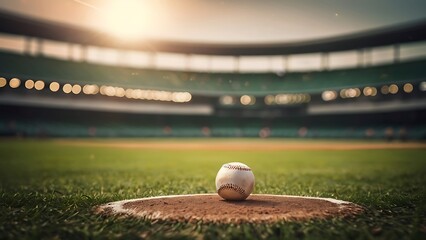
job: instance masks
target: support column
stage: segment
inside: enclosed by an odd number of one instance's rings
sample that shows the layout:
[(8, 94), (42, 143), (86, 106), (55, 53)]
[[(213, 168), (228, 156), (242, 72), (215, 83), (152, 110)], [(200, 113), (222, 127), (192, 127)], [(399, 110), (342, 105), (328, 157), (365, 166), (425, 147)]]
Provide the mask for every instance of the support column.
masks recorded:
[(30, 37), (26, 37), (24, 40), (24, 54), (27, 55), (31, 55), (31, 49), (32, 43), (31, 45), (32, 39)]
[(364, 49), (360, 49), (356, 52), (358, 53), (357, 64), (358, 67), (364, 67), (365, 63), (364, 54)]
[(288, 72), (289, 68), (288, 70), (289, 66), (289, 58), (286, 54), (286, 56), (283, 56), (283, 70), (284, 72)]
[(157, 68), (156, 59), (156, 53), (154, 52), (150, 52), (149, 55), (149, 63), (148, 63), (150, 68), (155, 69)]
[(88, 62), (88, 52), (87, 47), (86, 45), (82, 45), (80, 46), (81, 52), (80, 50), (81, 56), (81, 61), (84, 62)]
[(74, 57), (73, 54), (74, 56), (73, 52), (74, 54), (73, 48), (73, 44), (69, 43), (67, 45), (67, 60), (72, 61), (74, 60)]
[(394, 63), (398, 63), (400, 60), (400, 46), (401, 45), (397, 44), (396, 45), (395, 44), (393, 48), (394, 52)]
[(191, 63), (191, 59), (192, 55), (190, 54), (184, 55), (185, 57), (185, 71), (189, 72), (190, 70)]
[(43, 56), (43, 40), (41, 39), (37, 39), (36, 42), (36, 53), (35, 55), (39, 56)]
[(240, 71), (240, 56), (234, 56), (234, 72), (239, 73)]
[(329, 53), (322, 53), (321, 58), (321, 70), (328, 70), (329, 68)]

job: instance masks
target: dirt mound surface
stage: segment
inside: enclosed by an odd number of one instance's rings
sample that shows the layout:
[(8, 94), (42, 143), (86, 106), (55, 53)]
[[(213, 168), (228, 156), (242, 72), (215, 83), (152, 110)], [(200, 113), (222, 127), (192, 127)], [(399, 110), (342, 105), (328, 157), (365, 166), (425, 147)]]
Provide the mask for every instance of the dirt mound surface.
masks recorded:
[(140, 217), (152, 220), (188, 222), (195, 222), (200, 221), (204, 222), (227, 223), (256, 222), (264, 222), (269, 223), (281, 221), (298, 221), (310, 219), (320, 219), (338, 217), (346, 217), (358, 214), (362, 212), (364, 208), (352, 203), (333, 199), (277, 195), (265, 195), (257, 194), (251, 195), (246, 201), (225, 201), (216, 194), (198, 194), (194, 195), (182, 195), (158, 197), (137, 199), (114, 202), (99, 206), (96, 210), (97, 213), (106, 214), (120, 214), (124, 216), (129, 216)]

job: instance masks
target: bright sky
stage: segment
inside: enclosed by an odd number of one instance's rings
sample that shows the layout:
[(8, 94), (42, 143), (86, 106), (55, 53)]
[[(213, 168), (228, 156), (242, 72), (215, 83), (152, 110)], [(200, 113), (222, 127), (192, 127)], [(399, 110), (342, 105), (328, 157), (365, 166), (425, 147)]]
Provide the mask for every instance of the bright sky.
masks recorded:
[(120, 35), (156, 39), (162, 39), (182, 41), (236, 43), (282, 42), (327, 37), (396, 24), (426, 18), (426, 0), (222, 0), (95, 0), (0, 0), (0, 8), (50, 20), (88, 27)]

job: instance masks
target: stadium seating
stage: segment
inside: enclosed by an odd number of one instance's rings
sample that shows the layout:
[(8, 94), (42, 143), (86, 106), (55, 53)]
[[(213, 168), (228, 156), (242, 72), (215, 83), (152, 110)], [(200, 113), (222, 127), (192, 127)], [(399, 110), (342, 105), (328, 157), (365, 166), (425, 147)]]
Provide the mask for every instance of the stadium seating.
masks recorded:
[[(272, 118), (268, 119), (252, 117), (248, 118), (235, 118), (211, 116), (194, 116), (122, 114), (104, 112), (72, 111), (57, 109), (49, 109), (19, 108), (0, 106), (0, 111), (4, 114), (0, 120), (0, 136), (65, 137), (243, 137), (326, 138), (387, 139), (386, 131), (392, 128), (392, 139), (426, 139), (426, 126), (423, 124), (426, 118), (426, 111), (410, 112), (372, 113), (355, 116), (351, 115), (339, 116), (335, 115), (323, 116), (298, 116), (283, 118)], [(260, 134), (267, 128), (267, 134)]]
[(330, 71), (277, 74), (271, 73), (201, 73), (140, 69), (97, 65), (88, 63), (57, 60), (41, 57), (26, 56), (10, 53), (0, 52), (0, 77), (11, 77), (39, 79), (47, 81), (55, 81), (62, 83), (109, 85), (127, 88), (138, 88), (156, 90), (181, 91), (188, 91), (193, 94), (206, 95), (215, 95), (230, 94), (236, 95), (249, 94), (261, 96), (273, 93), (292, 93), (296, 92), (313, 93), (319, 93), (325, 90), (350, 87), (377, 86), (388, 83), (411, 82), (416, 82), (424, 80), (425, 74), (423, 69), (426, 68), (426, 60), (422, 60), (371, 67)]

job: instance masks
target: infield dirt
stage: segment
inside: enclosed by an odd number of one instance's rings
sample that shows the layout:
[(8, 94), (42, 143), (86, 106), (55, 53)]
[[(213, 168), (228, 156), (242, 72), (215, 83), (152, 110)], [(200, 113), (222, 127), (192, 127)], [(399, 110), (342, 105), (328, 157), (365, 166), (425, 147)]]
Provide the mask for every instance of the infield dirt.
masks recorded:
[(54, 141), (59, 144), (80, 146), (97, 147), (129, 148), (140, 149), (157, 149), (186, 150), (235, 150), (252, 151), (265, 150), (270, 151), (293, 150), (357, 150), (380, 149), (426, 149), (426, 143), (416, 142), (389, 142), (367, 141), (355, 141), (317, 140), (319, 141), (311, 140), (304, 141), (302, 140), (297, 141), (287, 140), (264, 140), (258, 139), (252, 141), (224, 140), (211, 139), (189, 140), (184, 139), (180, 141), (172, 140), (140, 140), (142, 141), (134, 140), (107, 141), (79, 140), (71, 140), (62, 139)]
[(353, 216), (362, 212), (363, 208), (355, 204), (347, 202), (331, 199), (278, 195), (253, 194), (247, 200), (241, 201), (226, 201), (222, 199), (216, 194), (196, 194), (194, 195), (183, 195), (159, 197), (120, 201), (103, 205), (97, 208), (96, 212), (104, 214), (122, 214), (126, 216), (140, 217), (152, 220), (156, 220), (180, 222), (193, 222), (198, 221), (220, 223), (262, 222), (269, 223), (281, 221), (298, 221), (312, 219), (322, 219), (336, 217), (346, 217)]

